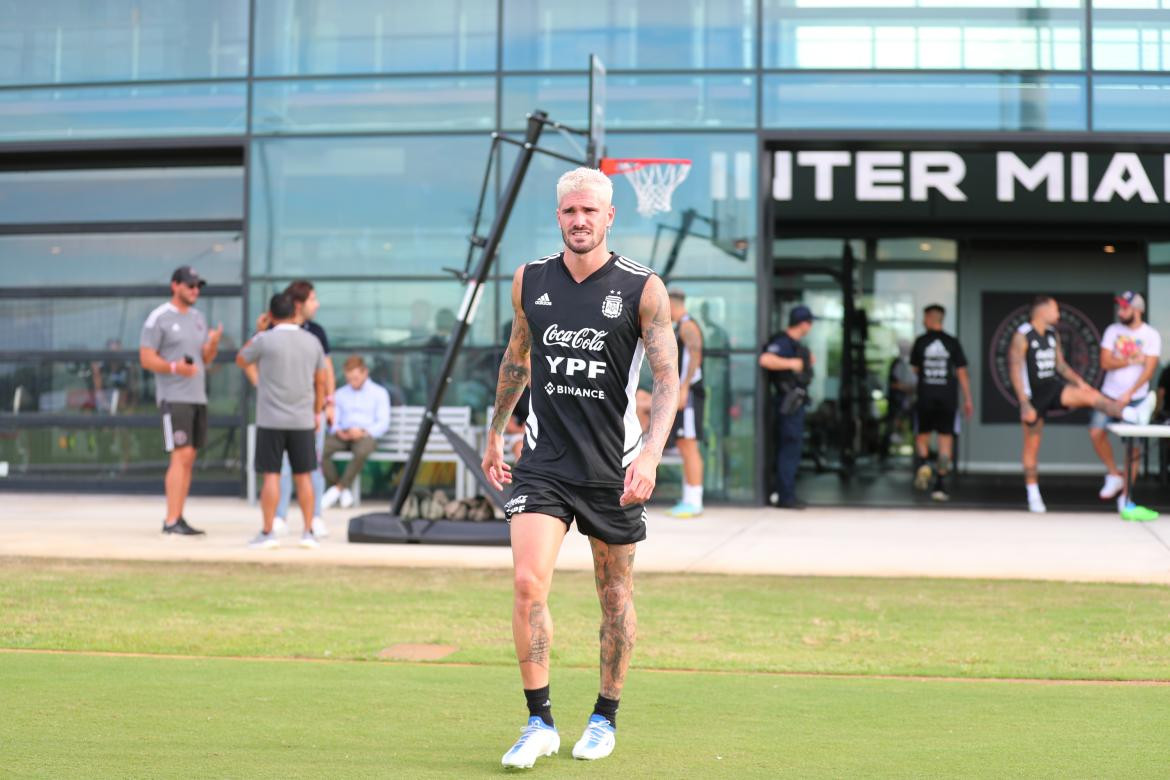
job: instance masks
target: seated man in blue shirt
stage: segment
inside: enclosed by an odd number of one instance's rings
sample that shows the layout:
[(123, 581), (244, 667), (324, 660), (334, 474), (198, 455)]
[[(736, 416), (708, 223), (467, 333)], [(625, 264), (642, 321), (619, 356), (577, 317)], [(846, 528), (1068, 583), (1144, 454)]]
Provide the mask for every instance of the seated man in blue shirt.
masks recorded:
[[(334, 424), (324, 442), (322, 468), (329, 487), (323, 495), (323, 506), (327, 508), (339, 503), (342, 508), (350, 508), (354, 502), (351, 486), (354, 479), (360, 476), (364, 463), (376, 447), (377, 441), (389, 429), (390, 399), (387, 390), (369, 379), (368, 369), (362, 357), (354, 355), (345, 360), (344, 371), (347, 383), (336, 391), (334, 401), (336, 412)], [(332, 458), (339, 451), (349, 451), (354, 454), (340, 478)]]

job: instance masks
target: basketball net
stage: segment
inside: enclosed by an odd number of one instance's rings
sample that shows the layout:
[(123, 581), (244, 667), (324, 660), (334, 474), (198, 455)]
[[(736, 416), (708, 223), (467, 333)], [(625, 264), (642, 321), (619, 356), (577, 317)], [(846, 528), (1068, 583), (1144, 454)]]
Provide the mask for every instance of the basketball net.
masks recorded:
[(673, 192), (686, 178), (691, 168), (691, 161), (686, 159), (648, 158), (636, 159), (624, 159), (602, 158), (600, 168), (607, 176), (622, 175), (630, 182), (637, 196), (637, 212), (648, 219), (658, 213), (671, 211), (671, 200)]

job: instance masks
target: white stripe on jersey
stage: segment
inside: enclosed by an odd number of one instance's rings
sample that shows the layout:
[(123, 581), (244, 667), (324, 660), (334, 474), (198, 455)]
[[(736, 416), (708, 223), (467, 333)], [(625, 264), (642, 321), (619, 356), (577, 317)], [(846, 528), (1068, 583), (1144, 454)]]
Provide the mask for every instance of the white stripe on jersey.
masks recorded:
[(550, 260), (558, 257), (560, 253), (550, 255), (528, 262), (527, 265), (540, 265), (546, 263)]
[(621, 257), (615, 262), (615, 266), (632, 274), (642, 276), (650, 276), (652, 272), (642, 270), (637, 267), (623, 263)]
[(617, 259), (639, 270), (649, 273), (653, 273), (653, 269), (631, 260), (631, 259), (621, 255), (619, 255)]
[(151, 312), (145, 322), (144, 327), (153, 327), (158, 318), (164, 313), (168, 311), (178, 311), (169, 301), (160, 305), (153, 310)]
[(525, 436), (530, 450), (536, 449), (539, 433), (539, 425), (536, 412), (534, 400), (530, 396), (529, 409), (529, 414), (525, 423)]
[(629, 466), (642, 450), (643, 439), (641, 424), (637, 414), (636, 394), (638, 381), (644, 356), (644, 346), (643, 339), (639, 338), (630, 366), (628, 380), (626, 387), (627, 405), (623, 418), (625, 431), (624, 436), (622, 468)]

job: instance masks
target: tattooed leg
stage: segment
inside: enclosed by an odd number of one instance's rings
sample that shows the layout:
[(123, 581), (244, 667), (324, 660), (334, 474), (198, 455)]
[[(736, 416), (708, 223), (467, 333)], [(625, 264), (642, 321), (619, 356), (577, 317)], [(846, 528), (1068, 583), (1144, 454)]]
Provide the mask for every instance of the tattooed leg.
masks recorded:
[(561, 520), (547, 515), (529, 513), (515, 516), (511, 522), (511, 535), (514, 564), (514, 598), (512, 620), (513, 636), (524, 689), (536, 689), (548, 685), (551, 646), (553, 637), (553, 622), (548, 606), (548, 599), (555, 561), (567, 529)]
[(600, 634), (600, 694), (608, 699), (619, 699), (634, 647), (636, 636), (636, 615), (633, 599), (633, 568), (635, 545), (610, 545), (590, 537), (594, 562), (596, 587), (602, 611)]
[(1026, 485), (1038, 484), (1038, 455), (1042, 437), (1042, 423), (1038, 423), (1035, 427), (1025, 427), (1022, 457), (1022, 463)]

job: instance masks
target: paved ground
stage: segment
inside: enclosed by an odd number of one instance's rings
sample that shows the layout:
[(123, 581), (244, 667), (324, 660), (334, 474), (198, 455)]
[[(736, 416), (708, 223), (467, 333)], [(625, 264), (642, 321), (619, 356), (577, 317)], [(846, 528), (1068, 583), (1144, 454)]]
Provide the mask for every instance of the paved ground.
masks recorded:
[[(638, 548), (638, 569), (644, 571), (833, 575), (975, 577), (1170, 583), (1170, 520), (1144, 524), (1123, 523), (1113, 513), (1054, 513), (1038, 516), (1016, 511), (819, 508), (797, 512), (758, 508), (711, 508), (700, 520), (673, 520), (660, 509), (650, 511), (649, 539)], [(251, 551), (244, 546), (259, 524), (259, 510), (238, 499), (191, 498), (186, 513), (191, 523), (210, 532), (202, 539), (163, 537), (159, 531), (162, 503), (160, 497), (0, 493), (0, 556), (162, 560), (241, 561), (275, 563), (410, 566), (510, 567), (510, 549), (413, 545), (364, 545), (345, 542), (346, 520), (357, 510), (335, 510), (326, 514), (332, 533), (315, 552), (298, 548), (299, 520), (294, 522), (294, 533), (278, 551)], [(570, 533), (560, 557), (560, 569), (590, 569), (588, 544), (575, 530)], [(383, 509), (368, 502), (363, 511)]]

